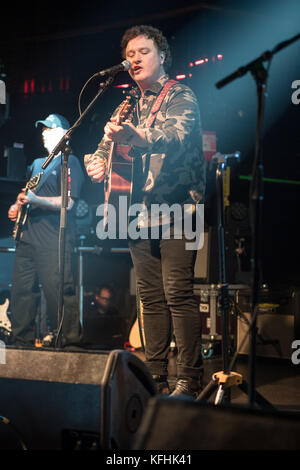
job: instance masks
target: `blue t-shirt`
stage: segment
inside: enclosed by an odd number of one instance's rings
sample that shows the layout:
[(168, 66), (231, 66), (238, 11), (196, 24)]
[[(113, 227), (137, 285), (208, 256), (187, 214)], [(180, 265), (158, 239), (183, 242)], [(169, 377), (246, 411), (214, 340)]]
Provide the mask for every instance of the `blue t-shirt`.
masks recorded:
[[(60, 210), (49, 210), (34, 206), (29, 207), (28, 215), (23, 232), (22, 241), (39, 247), (56, 248), (58, 245), (58, 241), (60, 222)], [(36, 158), (29, 168), (29, 178), (36, 176), (39, 172), (43, 171), (37, 187), (34, 191), (37, 196), (46, 197), (55, 197), (61, 195), (61, 158), (57, 155), (51, 162), (44, 171), (42, 169), (45, 158)], [(68, 166), (70, 170), (70, 196), (75, 202), (79, 199), (84, 179), (84, 175), (78, 158), (71, 154), (68, 161)], [(75, 203), (71, 211), (67, 211), (67, 219), (66, 242), (73, 241), (75, 230)]]

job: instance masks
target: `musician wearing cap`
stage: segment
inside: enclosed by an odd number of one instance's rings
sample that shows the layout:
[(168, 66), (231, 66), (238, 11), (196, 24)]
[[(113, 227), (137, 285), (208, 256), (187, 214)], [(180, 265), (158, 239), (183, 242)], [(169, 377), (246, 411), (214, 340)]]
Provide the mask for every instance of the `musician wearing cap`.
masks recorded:
[[(137, 86), (135, 92), (137, 99), (132, 111), (133, 117), (132, 121), (127, 120), (121, 124), (116, 120), (117, 110), (105, 127), (104, 136), (94, 154), (85, 155), (85, 166), (92, 181), (100, 182), (104, 179), (107, 166), (107, 157), (111, 143), (131, 146), (130, 154), (133, 158), (133, 176), (131, 196), (131, 204), (142, 203), (148, 209), (154, 204), (195, 204), (202, 201), (205, 188), (205, 178), (199, 110), (196, 98), (191, 89), (184, 85), (170, 79), (166, 73), (171, 61), (170, 50), (166, 39), (160, 31), (150, 26), (135, 26), (126, 31), (121, 42), (122, 56), (132, 64), (129, 73)], [(186, 250), (186, 238), (178, 239), (171, 235), (171, 239), (155, 238), (128, 240), (137, 281), (137, 285), (143, 308), (146, 364), (151, 372), (160, 393), (169, 393), (168, 372), (168, 355), (173, 326), (178, 351), (177, 362), (177, 381), (172, 396), (183, 394), (196, 397), (201, 388), (202, 365), (201, 352), (201, 328), (200, 317), (193, 293), (193, 280), (195, 256), (195, 250)]]
[[(58, 114), (50, 114), (46, 119), (37, 121), (34, 126), (41, 128), (43, 145), (47, 151), (45, 156), (34, 160), (28, 171), (28, 183), (22, 192), (18, 194), (16, 202), (10, 207), (8, 214), (9, 219), (15, 223), (16, 254), (11, 295), (11, 307), (12, 341), (14, 346), (29, 347), (34, 345), (35, 338), (34, 323), (40, 297), (39, 283), (41, 284), (46, 298), (48, 321), (54, 345), (57, 328), (59, 275), (58, 256), (61, 198), (61, 153), (56, 156), (43, 172), (42, 166), (48, 154), (53, 150), (70, 126), (66, 118)], [(71, 261), (74, 229), (74, 205), (79, 197), (84, 180), (84, 175), (79, 162), (75, 155), (71, 153), (69, 159), (70, 178), (69, 180), (70, 190), (68, 203), (65, 253), (64, 310), (62, 332), (62, 346), (76, 345), (80, 342), (81, 332)], [(26, 214), (22, 221), (19, 221), (22, 210)]]

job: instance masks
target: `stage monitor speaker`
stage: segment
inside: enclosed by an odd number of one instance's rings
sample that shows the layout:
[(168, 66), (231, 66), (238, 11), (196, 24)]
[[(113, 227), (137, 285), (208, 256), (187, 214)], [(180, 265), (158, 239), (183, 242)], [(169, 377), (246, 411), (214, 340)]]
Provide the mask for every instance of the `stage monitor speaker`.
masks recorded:
[(131, 449), (134, 440), (142, 419), (149, 398), (156, 394), (156, 385), (150, 373), (142, 361), (130, 352), (121, 350), (115, 350), (110, 353), (103, 376), (101, 392), (101, 408), (100, 441), (101, 449)]
[(133, 447), (134, 450), (263, 450), (300, 450), (300, 416), (295, 413), (263, 411), (234, 406), (200, 404), (187, 399), (163, 397), (156, 397), (150, 399)]

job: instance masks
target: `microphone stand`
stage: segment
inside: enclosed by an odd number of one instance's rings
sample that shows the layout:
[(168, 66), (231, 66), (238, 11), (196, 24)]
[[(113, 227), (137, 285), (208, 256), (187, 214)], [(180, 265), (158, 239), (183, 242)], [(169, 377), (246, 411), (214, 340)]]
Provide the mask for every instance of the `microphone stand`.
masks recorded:
[(114, 79), (114, 76), (110, 76), (106, 81), (100, 84), (100, 89), (96, 95), (81, 114), (77, 120), (61, 139), (42, 165), (42, 169), (46, 169), (55, 156), (60, 152), (62, 153), (61, 166), (61, 186), (62, 202), (60, 212), (59, 245), (59, 277), (58, 300), (58, 309), (57, 313), (58, 323), (58, 328), (55, 346), (59, 348), (61, 345), (61, 333), (63, 320), (64, 302), (64, 277), (65, 255), (65, 239), (67, 224), (68, 191), (68, 161), (71, 149), (68, 144), (69, 139), (74, 131), (81, 123), (83, 119), (98, 99), (108, 88), (112, 83)]
[[(262, 213), (263, 191), (263, 159), (262, 155), (263, 125), (266, 89), (269, 68), (271, 60), (274, 54), (296, 41), (300, 38), (300, 33), (287, 40), (280, 43), (271, 51), (267, 51), (254, 60), (234, 72), (220, 81), (216, 83), (216, 87), (219, 89), (250, 71), (256, 83), (257, 99), (257, 113), (256, 132), (254, 160), (252, 170), (252, 177), (249, 196), (250, 200), (252, 241), (252, 294), (250, 340), (249, 363), (249, 372), (250, 376), (248, 390), (248, 401), (249, 407), (254, 407), (255, 399), (257, 395), (255, 389), (256, 326), (256, 319), (258, 311), (259, 291), (262, 279), (262, 262), (261, 258), (262, 246)], [(267, 70), (262, 63), (266, 61), (270, 62)]]

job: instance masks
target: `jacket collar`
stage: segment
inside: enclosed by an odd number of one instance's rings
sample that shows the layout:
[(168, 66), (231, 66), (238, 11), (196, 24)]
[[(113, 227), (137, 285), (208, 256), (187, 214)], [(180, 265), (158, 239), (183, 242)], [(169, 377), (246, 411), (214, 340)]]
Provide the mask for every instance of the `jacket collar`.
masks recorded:
[[(165, 83), (169, 80), (169, 76), (167, 74), (163, 74), (152, 86), (146, 90), (145, 91), (145, 95), (152, 94), (159, 94), (163, 87)], [(134, 88), (133, 86), (134, 93), (136, 93), (139, 98), (140, 96), (140, 92), (139, 88), (135, 86)]]

